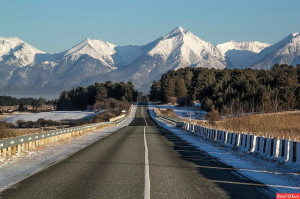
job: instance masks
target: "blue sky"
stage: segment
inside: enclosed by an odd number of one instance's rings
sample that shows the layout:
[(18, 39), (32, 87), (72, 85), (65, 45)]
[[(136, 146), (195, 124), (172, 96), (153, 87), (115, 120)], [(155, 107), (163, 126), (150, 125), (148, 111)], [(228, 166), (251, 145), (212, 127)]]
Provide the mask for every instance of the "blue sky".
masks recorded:
[(233, 39), (239, 41), (256, 41), (275, 43), (291, 33), (300, 31), (300, 0), (106, 0), (50, 0), (0, 0), (0, 36), (9, 37), (18, 37), (37, 48), (47, 52), (58, 52), (70, 48), (86, 38), (101, 39), (117, 45), (139, 44), (145, 44), (169, 32), (179, 25), (189, 30), (199, 37), (216, 45)]

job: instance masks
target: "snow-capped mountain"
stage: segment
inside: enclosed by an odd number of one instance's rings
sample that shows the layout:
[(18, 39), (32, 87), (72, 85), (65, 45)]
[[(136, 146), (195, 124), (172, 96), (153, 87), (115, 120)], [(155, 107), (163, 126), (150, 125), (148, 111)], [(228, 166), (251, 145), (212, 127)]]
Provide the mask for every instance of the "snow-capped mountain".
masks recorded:
[(3, 64), (16, 66), (18, 67), (22, 67), (28, 65), (33, 64), (35, 59), (36, 54), (45, 54), (45, 53), (31, 46), (18, 38), (12, 38), (0, 37), (0, 63)]
[(153, 81), (157, 79), (163, 74), (170, 70), (176, 70), (185, 67), (203, 67), (221, 69), (225, 68), (226, 66), (225, 60), (219, 50), (215, 46), (208, 42), (206, 42), (197, 37), (190, 32), (180, 27), (178, 27), (165, 36), (159, 38), (153, 42), (143, 46), (144, 53), (137, 59), (129, 65), (120, 73), (120, 75), (125, 73), (127, 77), (126, 81), (132, 81), (139, 88), (144, 90), (150, 86)]
[(232, 40), (229, 42), (228, 42), (221, 44), (217, 45), (217, 48), (221, 51), (223, 55), (226, 55), (227, 52), (231, 50), (239, 50), (250, 51), (256, 53), (258, 53), (265, 48), (270, 46), (272, 44), (257, 42), (259, 41), (250, 42), (252, 41), (248, 42), (244, 41), (240, 42)]
[(298, 31), (297, 33), (293, 33), (289, 35), (282, 40), (275, 44), (262, 50), (255, 58), (252, 63), (251, 68), (258, 69), (270, 69), (275, 63), (284, 64), (294, 65), (300, 64), (300, 35)]
[(178, 27), (166, 35), (159, 38), (154, 41), (142, 46), (119, 46), (100, 40), (96, 40), (86, 39), (68, 50), (58, 53), (51, 54), (40, 51), (17, 38), (8, 38), (0, 37), (0, 94), (15, 95), (59, 95), (61, 91), (70, 89), (79, 86), (87, 86), (95, 82), (114, 81), (132, 81), (136, 88), (142, 91), (147, 91), (153, 80), (159, 79), (161, 75), (170, 70), (176, 70), (183, 67), (202, 67), (219, 69), (228, 68), (244, 68), (248, 67), (268, 69), (276, 63), (283, 63), (296, 65), (300, 63), (300, 42), (299, 33), (295, 33), (290, 35), (275, 45), (257, 42), (241, 42), (231, 41), (216, 46), (199, 38), (192, 33), (180, 27)]
[(169, 66), (169, 68), (176, 69), (188, 66), (213, 68), (222, 69), (226, 67), (225, 61), (219, 49), (212, 44), (208, 42), (204, 41), (188, 31), (183, 29), (182, 27), (178, 27), (165, 36), (161, 37), (153, 43), (147, 45), (153, 47), (146, 54), (152, 57), (159, 57), (166, 62)]
[(87, 55), (93, 58), (98, 60), (104, 65), (113, 69), (116, 69), (116, 66), (120, 66), (125, 65), (130, 63), (135, 59), (142, 54), (142, 51), (140, 46), (117, 46), (108, 42), (105, 42), (101, 40), (92, 40), (88, 38), (69, 50), (66, 51), (61, 55), (66, 58), (67, 57), (74, 61), (78, 60), (79, 57), (83, 55)]
[(112, 44), (101, 40), (92, 40), (88, 38), (69, 50), (62, 54), (64, 58), (68, 58), (73, 62), (78, 60), (82, 55), (88, 55), (93, 58), (98, 60), (104, 65), (108, 67), (114, 68), (114, 61), (111, 56), (111, 55), (115, 53), (114, 49), (115, 45)]
[(220, 51), (212, 44), (202, 40), (181, 27), (177, 27), (168, 34), (159, 38), (155, 41), (141, 47), (142, 54), (139, 57), (129, 64), (109, 74), (100, 75), (86, 80), (83, 84), (89, 84), (99, 79), (107, 80), (118, 79), (116, 80), (131, 81), (139, 89), (143, 91), (147, 91), (153, 81), (160, 78), (160, 76), (170, 70), (176, 70), (185, 67), (203, 67), (221, 69), (225, 68), (226, 66), (225, 60)]
[(232, 40), (229, 42), (217, 45), (217, 47), (222, 53), (226, 60), (228, 67), (235, 68), (242, 68), (249, 67), (252, 61), (252, 58), (262, 50), (265, 48), (270, 46), (272, 44), (257, 42), (259, 41), (251, 42), (240, 42)]

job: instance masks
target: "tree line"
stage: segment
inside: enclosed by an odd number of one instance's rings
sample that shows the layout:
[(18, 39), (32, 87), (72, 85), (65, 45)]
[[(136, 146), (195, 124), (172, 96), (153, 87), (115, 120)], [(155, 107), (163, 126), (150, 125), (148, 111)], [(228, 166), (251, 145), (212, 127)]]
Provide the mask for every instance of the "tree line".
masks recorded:
[(134, 86), (131, 82), (123, 83), (125, 82), (113, 83), (109, 81), (103, 83), (96, 83), (87, 87), (78, 87), (73, 89), (69, 91), (63, 91), (60, 96), (56, 103), (56, 110), (86, 110), (89, 106), (91, 107), (98, 102), (102, 102), (109, 98), (113, 98), (120, 101), (127, 102), (131, 103), (137, 99), (138, 93), (134, 88)]
[(283, 64), (276, 64), (269, 70), (237, 69), (225, 69), (221, 70), (202, 68), (183, 68), (176, 71), (170, 71), (162, 76), (159, 81), (154, 81), (151, 87), (149, 99), (153, 101), (160, 101), (164, 103), (169, 102), (175, 99), (179, 105), (184, 105), (194, 100), (199, 100), (203, 109), (207, 111), (216, 110), (224, 114), (230, 113), (251, 112), (266, 112), (286, 110), (300, 108), (300, 64), (295, 67)]
[(0, 106), (16, 106), (21, 104), (26, 105), (31, 105), (35, 106), (37, 104), (45, 104), (52, 105), (54, 104), (54, 100), (45, 100), (44, 98), (40, 97), (39, 99), (31, 98), (18, 98), (10, 96), (0, 96)]

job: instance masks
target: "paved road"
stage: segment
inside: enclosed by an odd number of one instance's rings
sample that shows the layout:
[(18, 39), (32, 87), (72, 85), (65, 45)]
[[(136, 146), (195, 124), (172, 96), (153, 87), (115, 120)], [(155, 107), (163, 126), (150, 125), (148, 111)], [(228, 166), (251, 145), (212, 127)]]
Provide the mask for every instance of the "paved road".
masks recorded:
[[(231, 170), (217, 169), (220, 168), (229, 168), (226, 165), (198, 150), (166, 130), (159, 127), (150, 119), (145, 107), (140, 106), (137, 111), (135, 118), (129, 126), (125, 127), (105, 138), (76, 153), (63, 161), (52, 166), (47, 169), (28, 178), (2, 193), (2, 198), (68, 198), (72, 199), (77, 198), (131, 198), (135, 199), (140, 198), (144, 198), (144, 193), (152, 198), (158, 199), (163, 198), (239, 198), (269, 198), (263, 193), (268, 189), (263, 186), (250, 186), (257, 183), (250, 180)], [(149, 162), (149, 174), (144, 163), (147, 158)], [(148, 158), (145, 154), (145, 142), (148, 149)], [(145, 185), (149, 185), (150, 190), (145, 189)]]

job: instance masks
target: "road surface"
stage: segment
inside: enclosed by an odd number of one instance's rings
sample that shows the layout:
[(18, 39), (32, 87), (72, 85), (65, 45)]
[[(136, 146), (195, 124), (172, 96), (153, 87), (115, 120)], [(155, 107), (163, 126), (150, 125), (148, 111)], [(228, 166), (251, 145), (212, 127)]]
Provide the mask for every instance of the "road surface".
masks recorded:
[(56, 164), (24, 180), (3, 192), (0, 198), (68, 198), (72, 199), (77, 198), (85, 199), (90, 198), (153, 198), (157, 199), (166, 198), (178, 199), (189, 198), (269, 198), (271, 196), (264, 193), (271, 191), (261, 183), (250, 180), (233, 170), (219, 169), (222, 168), (229, 168), (225, 164), (209, 156), (204, 152), (200, 151), (174, 135), (170, 132), (158, 126), (151, 120), (149, 115), (145, 106), (139, 106), (134, 119), (131, 124), (100, 140)]

